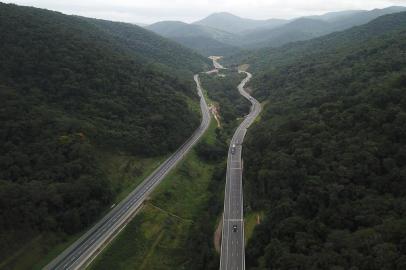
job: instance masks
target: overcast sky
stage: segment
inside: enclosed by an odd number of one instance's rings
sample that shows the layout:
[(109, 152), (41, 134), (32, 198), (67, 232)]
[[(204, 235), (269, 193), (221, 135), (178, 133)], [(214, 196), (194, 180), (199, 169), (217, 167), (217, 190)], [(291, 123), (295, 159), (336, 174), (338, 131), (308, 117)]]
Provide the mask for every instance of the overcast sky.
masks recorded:
[(192, 22), (200, 19), (214, 12), (226, 11), (242, 17), (257, 19), (280, 18), (292, 18), (307, 15), (313, 15), (325, 13), (331, 11), (336, 11), (354, 9), (367, 9), (382, 8), (394, 5), (399, 5), (406, 6), (406, 0), (14, 0), (4, 0), (7, 2), (23, 5), (32, 6), (54, 10), (69, 14), (73, 14), (96, 18), (127, 22), (150, 23), (165, 20), (179, 20), (187, 22)]

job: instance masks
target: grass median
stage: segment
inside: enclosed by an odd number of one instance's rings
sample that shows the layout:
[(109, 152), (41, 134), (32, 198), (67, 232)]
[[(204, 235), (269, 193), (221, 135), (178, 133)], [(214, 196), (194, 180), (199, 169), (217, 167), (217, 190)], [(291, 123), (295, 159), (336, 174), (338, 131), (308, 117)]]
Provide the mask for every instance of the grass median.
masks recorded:
[[(189, 269), (190, 259), (186, 254), (190, 254), (191, 243), (193, 236), (191, 236), (201, 225), (208, 226), (208, 230), (214, 232), (216, 215), (213, 222), (207, 219), (205, 224), (201, 224), (201, 217), (206, 215), (208, 211), (208, 206), (212, 203), (213, 195), (211, 188), (214, 174), (219, 164), (202, 160), (195, 148), (190, 151), (185, 158), (164, 180), (152, 194), (138, 214), (117, 237), (96, 259), (88, 268), (97, 270), (108, 269)], [(216, 125), (214, 120), (200, 142), (214, 143), (216, 134)], [(211, 253), (211, 247), (208, 252)]]

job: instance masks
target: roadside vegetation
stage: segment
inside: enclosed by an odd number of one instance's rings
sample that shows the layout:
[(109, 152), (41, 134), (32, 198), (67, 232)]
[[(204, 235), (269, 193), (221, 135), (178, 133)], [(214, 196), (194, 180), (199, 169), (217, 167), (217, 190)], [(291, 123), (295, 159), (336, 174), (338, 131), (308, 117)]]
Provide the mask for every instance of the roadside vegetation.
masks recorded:
[[(35, 231), (17, 230), (13, 233), (0, 233), (1, 238), (17, 248), (19, 246), (17, 253), (13, 247), (11, 250), (2, 250), (2, 255), (4, 259), (0, 264), (0, 269), (41, 269), (50, 261), (77, 239), (86, 229), (74, 234), (69, 234), (61, 232), (43, 232), (39, 234)], [(164, 156), (152, 158), (140, 158), (135, 156), (123, 155), (119, 155), (115, 156), (107, 153), (99, 153), (99, 159), (106, 167), (104, 168), (109, 185), (113, 188), (116, 195), (112, 200), (109, 206), (100, 215), (106, 213), (113, 205), (117, 203), (125, 197), (155, 169), (159, 166), (159, 165), (166, 157)], [(26, 239), (31, 239), (27, 243)]]
[[(222, 154), (215, 157), (205, 155), (201, 156), (195, 147), (177, 167), (161, 184), (154, 192), (137, 215), (122, 232), (96, 259), (89, 269), (204, 269), (216, 269), (218, 265), (218, 258), (212, 247), (216, 218), (222, 210), (222, 188), (225, 179), (224, 170), (225, 166), (223, 159), (227, 150), (222, 148)], [(216, 133), (216, 122), (212, 121), (211, 126), (200, 142), (209, 145), (217, 144)]]
[(193, 71), (202, 70), (208, 62), (204, 57), (134, 25), (87, 19), (76, 16), (67, 16), (57, 12), (0, 3), (0, 131), (0, 269), (32, 269), (34, 264), (50, 258), (47, 254), (54, 254), (92, 224), (116, 202), (132, 189), (160, 160), (179, 147), (199, 125), (199, 115), (190, 104), (198, 103), (198, 98), (194, 90)]
[(198, 144), (152, 194), (138, 214), (115, 240), (99, 255), (91, 265), (90, 269), (98, 270), (109, 269), (194, 269), (199, 270), (218, 269), (219, 263), (219, 255), (215, 250), (213, 237), (223, 210), (223, 202), (228, 144), (231, 135), (239, 122), (237, 118), (241, 116), (244, 109), (234, 110), (233, 101), (242, 104), (243, 100), (239, 100), (239, 94), (236, 88), (242, 78), (235, 72), (227, 72), (227, 77), (220, 77), (216, 75), (202, 75), (201, 80), (206, 94), (213, 103), (217, 103), (220, 107), (222, 126), (218, 129), (216, 121), (212, 121), (210, 128)]
[[(218, 104), (218, 110), (221, 118), (221, 122), (224, 127), (221, 131), (225, 132), (225, 136), (231, 138), (231, 137), (241, 118), (249, 113), (250, 103), (245, 98), (241, 96), (237, 89), (238, 84), (244, 79), (245, 75), (239, 73), (235, 69), (231, 70), (221, 70), (218, 74), (214, 73), (210, 74), (201, 74), (201, 80), (202, 84), (206, 90), (207, 96)], [(226, 141), (224, 137), (222, 141)]]

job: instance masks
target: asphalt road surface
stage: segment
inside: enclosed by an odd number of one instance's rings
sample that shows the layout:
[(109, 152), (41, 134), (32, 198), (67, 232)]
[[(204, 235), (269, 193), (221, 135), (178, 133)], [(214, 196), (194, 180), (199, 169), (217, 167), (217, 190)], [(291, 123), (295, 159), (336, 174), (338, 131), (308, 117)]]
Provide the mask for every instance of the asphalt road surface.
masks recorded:
[(52, 261), (43, 269), (82, 269), (86, 267), (97, 254), (99, 254), (103, 247), (117, 235), (126, 225), (152, 191), (188, 152), (195, 144), (205, 132), (210, 124), (211, 119), (209, 110), (203, 95), (200, 83), (199, 76), (195, 74), (194, 78), (197, 86), (198, 95), (200, 96), (200, 105), (202, 113), (202, 121), (200, 126), (186, 142), (164, 162), (130, 194), (120, 203), (116, 206), (101, 220), (79, 239)]
[(215, 69), (216, 70), (223, 69), (227, 69), (223, 67), (225, 66), (222, 66), (218, 61), (223, 57), (219, 56), (210, 56), (209, 58), (213, 61), (213, 65)]
[(244, 89), (245, 86), (252, 77), (250, 73), (243, 71), (238, 72), (247, 74), (246, 78), (242, 81), (238, 87), (239, 92), (252, 103), (251, 110), (237, 129), (231, 141), (228, 156), (225, 193), (224, 202), (223, 224), (220, 263), (220, 270), (245, 270), (244, 234), (243, 203), (242, 171), (243, 167), (241, 158), (242, 148), (242, 143), (248, 128), (259, 114), (261, 110), (261, 106), (259, 102), (250, 96)]

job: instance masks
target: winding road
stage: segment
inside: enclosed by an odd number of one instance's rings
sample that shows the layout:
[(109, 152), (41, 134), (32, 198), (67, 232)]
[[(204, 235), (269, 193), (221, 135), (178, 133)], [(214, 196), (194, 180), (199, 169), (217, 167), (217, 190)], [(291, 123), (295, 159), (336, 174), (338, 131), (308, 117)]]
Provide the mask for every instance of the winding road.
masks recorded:
[(84, 269), (101, 251), (126, 225), (136, 213), (144, 201), (154, 189), (190, 150), (206, 131), (210, 124), (211, 118), (209, 110), (203, 94), (198, 74), (194, 76), (197, 87), (198, 94), (200, 98), (200, 106), (202, 113), (202, 120), (199, 127), (188, 140), (133, 191), (120, 203), (116, 206), (101, 220), (96, 224), (86, 233), (63, 252), (44, 268), (48, 270), (73, 269)]
[(245, 86), (253, 76), (250, 73), (239, 70), (239, 73), (244, 73), (248, 76), (238, 86), (239, 93), (252, 103), (250, 112), (239, 126), (236, 131), (231, 141), (228, 156), (225, 191), (221, 249), (220, 264), (220, 270), (245, 270), (244, 234), (243, 203), (242, 171), (243, 169), (243, 163), (241, 158), (243, 141), (248, 128), (254, 121), (261, 111), (261, 107), (260, 103), (248, 94), (244, 89)]

